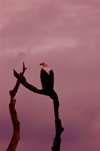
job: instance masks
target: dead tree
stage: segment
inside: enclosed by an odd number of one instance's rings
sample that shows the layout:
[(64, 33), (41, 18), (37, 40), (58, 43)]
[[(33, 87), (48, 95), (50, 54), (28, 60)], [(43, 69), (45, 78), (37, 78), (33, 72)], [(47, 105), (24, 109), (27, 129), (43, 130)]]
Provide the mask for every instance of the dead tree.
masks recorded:
[(53, 144), (52, 148), (51, 146), (52, 151), (60, 151), (60, 149), (61, 137), (60, 139), (61, 134), (64, 130), (63, 126), (62, 128), (61, 120), (59, 118), (59, 111), (58, 113), (59, 104), (58, 97), (55, 91), (53, 90), (51, 94), (49, 95), (45, 93), (43, 89), (38, 89), (34, 86), (30, 84), (26, 81), (26, 78), (22, 75), (24, 74), (18, 74), (14, 69), (14, 75), (22, 85), (33, 92), (40, 94), (49, 96), (53, 101), (54, 107), (55, 121), (55, 132), (56, 132)]
[[(16, 148), (19, 140), (20, 138), (20, 124), (18, 120), (17, 113), (15, 107), (16, 99), (15, 101), (15, 96), (18, 90), (20, 83), (18, 79), (13, 90), (9, 91), (10, 96), (10, 100), (9, 109), (10, 113), (13, 126), (13, 135), (9, 145), (6, 151), (15, 151)], [(21, 73), (19, 74), (22, 75), (23, 75), (26, 69), (24, 65), (24, 62), (23, 65), (23, 69)]]

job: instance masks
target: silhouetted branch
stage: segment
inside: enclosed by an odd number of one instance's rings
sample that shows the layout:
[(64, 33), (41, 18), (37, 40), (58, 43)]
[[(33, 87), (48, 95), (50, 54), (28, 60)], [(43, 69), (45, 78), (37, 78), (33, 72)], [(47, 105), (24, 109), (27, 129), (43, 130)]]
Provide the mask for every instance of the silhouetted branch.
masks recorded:
[(33, 92), (40, 94), (46, 95), (43, 90), (44, 89), (38, 89), (32, 85), (27, 82), (25, 77), (21, 74), (19, 74), (14, 70), (13, 69), (14, 73), (14, 76), (19, 80), (22, 85)]
[(45, 93), (43, 89), (38, 89), (34, 86), (30, 84), (27, 82), (25, 77), (21, 74), (18, 74), (14, 69), (14, 76), (19, 80), (22, 85), (33, 92), (40, 94), (49, 96), (53, 101), (54, 107), (55, 121), (55, 128), (56, 132), (52, 148), (51, 147), (52, 151), (60, 151), (60, 147), (61, 139), (60, 137), (62, 132), (64, 131), (64, 129), (61, 124), (61, 120), (59, 118), (59, 111), (58, 113), (59, 104), (58, 97), (55, 91), (53, 89), (52, 93), (48, 94)]
[(52, 148), (51, 146), (52, 151), (60, 151), (61, 137), (60, 139), (61, 134), (64, 130), (64, 129), (61, 124), (61, 120), (60, 119), (56, 119), (55, 122), (55, 130), (56, 132), (53, 144)]
[[(10, 100), (9, 109), (10, 113), (13, 126), (13, 135), (9, 145), (6, 151), (15, 151), (16, 148), (19, 140), (20, 138), (20, 124), (18, 120), (17, 113), (15, 107), (16, 100), (14, 98), (18, 90), (20, 83), (18, 79), (13, 90), (9, 91), (10, 96)], [(21, 75), (23, 75), (26, 69), (24, 63), (23, 64), (23, 69)]]

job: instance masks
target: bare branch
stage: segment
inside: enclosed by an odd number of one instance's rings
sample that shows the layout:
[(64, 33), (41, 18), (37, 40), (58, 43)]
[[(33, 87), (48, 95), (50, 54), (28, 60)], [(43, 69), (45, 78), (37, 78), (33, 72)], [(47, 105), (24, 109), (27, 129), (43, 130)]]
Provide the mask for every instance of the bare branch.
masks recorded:
[[(54, 106), (55, 120), (55, 128), (56, 132), (52, 148), (51, 147), (52, 151), (60, 151), (60, 149), (61, 137), (60, 139), (61, 134), (64, 130), (63, 126), (62, 128), (61, 120), (59, 119), (59, 115), (58, 111), (59, 105), (58, 97), (55, 91), (53, 90), (50, 94), (46, 94), (43, 89), (38, 89), (32, 85), (27, 82), (25, 77), (24, 77), (22, 73), (18, 74), (14, 69), (14, 75), (22, 85), (33, 92), (40, 94), (49, 96), (53, 101)], [(26, 71), (25, 65), (24, 67), (24, 62), (23, 64), (23, 70), (24, 68), (23, 72), (23, 74), (25, 69)]]
[(20, 83), (28, 89), (32, 91), (33, 92), (40, 94), (46, 95), (48, 95), (44, 93), (43, 89), (38, 89), (32, 85), (27, 82), (25, 77), (21, 74), (18, 74), (14, 69), (13, 72), (14, 70), (14, 75), (20, 82)]
[(22, 76), (24, 73), (27, 68), (26, 69), (25, 65), (23, 61), (23, 65)]
[[(18, 90), (20, 83), (18, 79), (15, 85), (14, 89), (9, 91), (10, 95), (10, 100), (9, 109), (10, 113), (13, 126), (13, 135), (9, 145), (6, 151), (15, 151), (16, 148), (19, 140), (20, 138), (20, 124), (18, 120), (17, 113), (15, 107), (16, 100), (14, 98)], [(26, 69), (24, 63), (23, 64), (23, 69), (21, 75), (23, 75)]]

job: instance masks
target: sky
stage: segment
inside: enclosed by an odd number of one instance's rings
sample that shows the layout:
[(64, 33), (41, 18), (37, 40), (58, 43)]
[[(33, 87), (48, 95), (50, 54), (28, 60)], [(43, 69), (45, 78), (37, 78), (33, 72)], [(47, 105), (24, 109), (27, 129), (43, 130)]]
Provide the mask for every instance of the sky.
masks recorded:
[[(58, 95), (60, 105), (59, 110), (60, 118), (65, 129), (61, 136), (61, 151), (100, 151), (100, 0), (27, 0), (1, 0), (1, 18), (0, 33), (1, 37), (0, 54), (0, 94), (0, 135), (1, 147), (0, 151), (6, 150), (12, 137), (13, 130), (12, 123), (9, 112), (9, 106), (10, 100), (9, 91), (13, 89), (16, 83), (16, 79), (13, 74), (13, 68), (19, 73), (22, 71), (23, 60), (27, 68), (27, 69), (24, 75), (29, 83), (40, 89), (42, 88), (40, 78), (41, 62), (46, 62), (54, 72), (54, 88)], [(16, 151), (43, 151), (50, 151), (55, 135), (55, 122), (53, 106), (53, 101), (47, 96), (40, 95), (32, 92), (21, 85), (16, 95), (16, 107), (18, 118), (20, 122), (20, 139)]]

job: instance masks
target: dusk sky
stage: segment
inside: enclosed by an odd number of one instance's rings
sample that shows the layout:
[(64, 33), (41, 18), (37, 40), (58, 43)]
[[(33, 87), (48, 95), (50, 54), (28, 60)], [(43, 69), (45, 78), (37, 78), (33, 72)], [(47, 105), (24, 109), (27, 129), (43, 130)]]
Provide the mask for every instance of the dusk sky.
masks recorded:
[[(0, 99), (0, 135), (1, 147), (0, 151), (4, 151), (7, 149), (13, 133), (13, 129), (9, 111), (9, 105), (10, 101), (9, 90), (13, 89), (16, 83), (16, 79), (13, 74), (13, 68), (19, 73), (22, 71), (23, 60), (27, 68), (27, 69), (24, 75), (29, 83), (40, 89), (42, 88), (40, 78), (41, 62), (46, 62), (54, 72), (54, 88), (58, 95), (60, 104), (59, 113), (62, 124), (65, 129), (61, 136), (61, 151), (100, 151), (100, 0), (1, 0), (1, 20), (0, 31), (1, 35), (0, 58), (0, 64), (1, 68), (0, 75), (0, 92), (1, 90)], [(20, 85), (18, 92), (16, 95), (16, 107), (18, 118), (20, 122), (20, 139), (16, 151), (50, 151), (53, 143), (53, 139), (55, 136), (55, 122), (53, 106), (53, 101), (47, 96), (40, 95), (32, 92), (25, 88), (24, 86)]]

